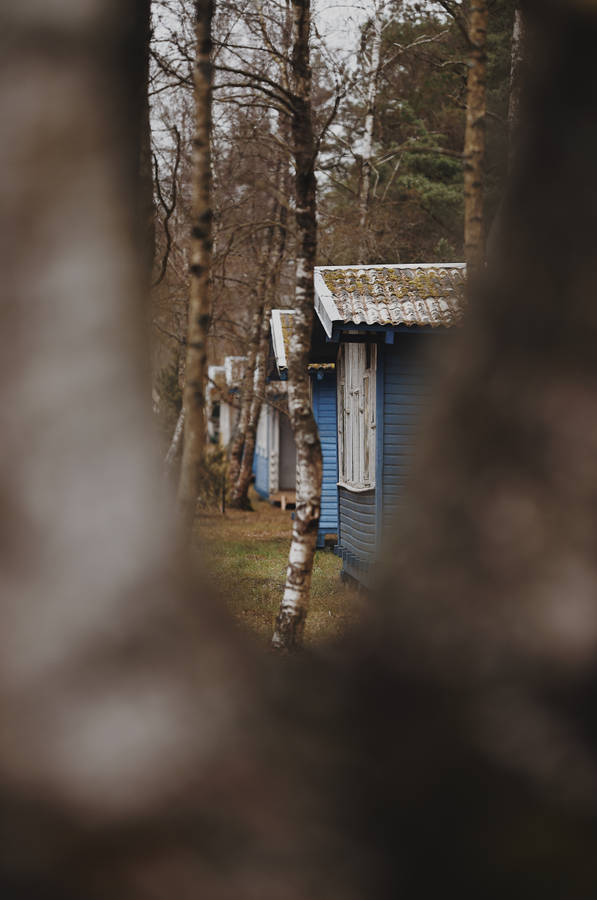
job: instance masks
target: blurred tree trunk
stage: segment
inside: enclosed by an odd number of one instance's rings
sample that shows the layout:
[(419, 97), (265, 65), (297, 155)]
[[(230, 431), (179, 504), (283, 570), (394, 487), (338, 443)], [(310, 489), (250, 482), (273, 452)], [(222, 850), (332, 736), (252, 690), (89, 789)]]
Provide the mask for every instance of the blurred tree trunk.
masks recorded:
[(192, 224), (191, 242), (190, 291), (185, 378), (183, 394), (184, 424), (183, 450), (178, 495), (182, 526), (185, 532), (190, 535), (195, 514), (200, 482), (200, 472), (206, 444), (205, 395), (207, 364), (207, 339), (210, 316), (212, 249), (212, 183), (211, 164), (212, 48), (211, 27), (214, 11), (214, 0), (195, 0), (196, 61), (194, 68), (195, 130), (193, 145)]
[[(0, 11), (0, 113), (11, 138), (0, 142), (0, 289), (3, 297), (0, 366), (2, 433), (0, 487), (4, 516), (0, 534), (0, 610), (3, 639), (0, 657), (0, 689), (4, 727), (0, 739), (0, 794), (7, 824), (0, 849), (0, 895), (15, 898), (150, 897), (134, 875), (168, 853), (167, 820), (184, 781), (197, 785), (198, 759), (222, 762), (222, 746), (214, 753), (203, 723), (215, 721), (212, 689), (205, 693), (199, 676), (212, 652), (202, 641), (177, 554), (173, 514), (163, 484), (148, 398), (145, 275), (139, 253), (141, 200), (139, 100), (145, 85), (145, 40), (148, 8), (145, 0), (64, 0), (35, 6), (5, 3)], [(143, 825), (162, 828), (162, 837), (149, 849)], [(222, 689), (237, 663), (232, 654), (217, 679)]]
[(468, 34), (470, 50), (467, 90), (467, 101), (464, 155), (464, 188), (465, 218), (464, 231), (465, 257), (470, 278), (483, 268), (485, 253), (485, 237), (483, 207), (486, 118), (487, 41), (488, 9), (486, 0), (472, 0), (469, 11)]
[(288, 400), (290, 421), (293, 429), (297, 451), (296, 511), (294, 518), (286, 582), (272, 642), (273, 647), (280, 650), (294, 650), (301, 646), (308, 608), (312, 571), (320, 512), (322, 473), (322, 457), (318, 431), (311, 407), (308, 365), (314, 310), (314, 271), (317, 243), (315, 160), (317, 152), (313, 131), (311, 96), (310, 35), (310, 0), (293, 0), (292, 62), (293, 94), (292, 136), (295, 165), (296, 242), (295, 326), (288, 364)]

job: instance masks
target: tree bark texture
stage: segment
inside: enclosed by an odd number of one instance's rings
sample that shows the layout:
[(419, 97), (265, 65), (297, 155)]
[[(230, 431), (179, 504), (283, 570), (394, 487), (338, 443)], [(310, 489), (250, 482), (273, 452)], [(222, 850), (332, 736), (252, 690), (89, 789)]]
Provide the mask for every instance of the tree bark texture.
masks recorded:
[(376, 101), (380, 69), (384, 2), (375, 2), (372, 26), (372, 40), (367, 89), (367, 101), (363, 145), (359, 199), (359, 246), (357, 255), (359, 263), (364, 264), (368, 263), (368, 237), (367, 233), (371, 186), (371, 178)]
[(467, 101), (464, 154), (464, 194), (465, 214), (464, 233), (465, 257), (470, 280), (483, 267), (485, 252), (485, 238), (483, 209), (486, 124), (487, 35), (488, 19), (488, 8), (486, 0), (471, 0), (468, 29), (470, 49), (467, 85)]
[(293, 46), (292, 51), (293, 97), (292, 133), (295, 163), (296, 229), (297, 255), (295, 298), (295, 327), (288, 365), (288, 397), (289, 413), (297, 450), (296, 506), (285, 586), (272, 643), (274, 649), (293, 650), (301, 646), (308, 607), (312, 571), (320, 512), (322, 473), (322, 457), (318, 431), (311, 407), (308, 364), (314, 309), (314, 270), (317, 243), (315, 159), (316, 155), (311, 106), (310, 29), (310, 0), (293, 0)]
[(178, 495), (183, 531), (190, 536), (195, 514), (200, 480), (200, 471), (206, 444), (205, 392), (207, 365), (207, 340), (210, 317), (212, 250), (212, 180), (211, 165), (212, 47), (211, 27), (214, 11), (214, 0), (196, 0), (194, 9), (196, 42), (196, 59), (194, 69), (195, 131), (193, 144), (192, 222), (189, 308), (185, 380), (183, 395), (183, 407), (185, 415), (183, 450)]

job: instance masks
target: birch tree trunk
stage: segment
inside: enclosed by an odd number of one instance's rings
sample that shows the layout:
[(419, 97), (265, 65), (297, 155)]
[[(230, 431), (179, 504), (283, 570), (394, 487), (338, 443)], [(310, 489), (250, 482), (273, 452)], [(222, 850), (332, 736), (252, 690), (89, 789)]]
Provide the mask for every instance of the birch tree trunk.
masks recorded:
[(285, 586), (272, 643), (274, 649), (293, 650), (301, 646), (308, 607), (312, 571), (320, 512), (322, 473), (322, 456), (317, 426), (311, 409), (308, 364), (314, 306), (314, 269), (317, 243), (315, 158), (316, 154), (311, 107), (310, 26), (310, 0), (293, 0), (293, 45), (292, 49), (293, 95), (292, 131), (295, 166), (296, 227), (297, 257), (295, 296), (295, 329), (288, 362), (288, 397), (289, 413), (297, 450), (297, 483), (296, 506)]
[(465, 257), (467, 264), (469, 279), (482, 269), (484, 264), (485, 246), (484, 218), (483, 214), (486, 123), (487, 32), (488, 20), (488, 8), (486, 0), (471, 0), (468, 31), (470, 46), (469, 68), (467, 86), (467, 104), (464, 155), (464, 194), (465, 214), (464, 233)]
[(192, 217), (190, 285), (185, 381), (183, 393), (184, 425), (184, 441), (178, 495), (182, 526), (185, 533), (190, 536), (196, 508), (200, 479), (200, 471), (206, 443), (205, 388), (206, 383), (207, 339), (210, 317), (212, 246), (211, 123), (212, 90), (211, 27), (214, 11), (214, 0), (195, 0), (196, 61), (194, 68), (195, 130), (193, 145)]
[(367, 231), (370, 200), (372, 160), (373, 156), (373, 141), (375, 122), (375, 112), (381, 55), (383, 2), (374, 2), (374, 12), (372, 26), (373, 32), (367, 90), (367, 102), (363, 144), (359, 198), (359, 235), (358, 262), (365, 265), (368, 261), (368, 248)]

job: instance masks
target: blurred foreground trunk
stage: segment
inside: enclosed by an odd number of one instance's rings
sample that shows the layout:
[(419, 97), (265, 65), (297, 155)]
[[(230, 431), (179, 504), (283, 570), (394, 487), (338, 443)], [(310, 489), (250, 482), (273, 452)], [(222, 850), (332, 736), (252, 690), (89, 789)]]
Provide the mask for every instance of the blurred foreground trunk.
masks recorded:
[[(139, 251), (139, 98), (143, 89), (147, 3), (135, 0), (76, 0), (45, 4), (4, 4), (0, 13), (0, 113), (8, 131), (0, 145), (2, 341), (0, 391), (2, 426), (0, 485), (2, 508), (0, 587), (1, 632), (0, 697), (3, 725), (0, 741), (0, 799), (3, 809), (0, 861), (0, 896), (8, 898), (166, 897), (166, 887), (183, 896), (176, 877), (148, 871), (168, 867), (189, 809), (183, 798), (190, 784), (201, 787), (204, 797), (223, 788), (213, 764), (228, 755), (220, 741), (229, 728), (248, 676), (233, 635), (229, 651), (218, 642), (218, 623), (204, 596), (200, 619), (210, 639), (201, 638), (196, 594), (190, 595), (176, 547), (173, 508), (165, 494), (150, 409), (148, 350), (144, 343), (145, 275)], [(244, 776), (223, 762), (237, 790)]]

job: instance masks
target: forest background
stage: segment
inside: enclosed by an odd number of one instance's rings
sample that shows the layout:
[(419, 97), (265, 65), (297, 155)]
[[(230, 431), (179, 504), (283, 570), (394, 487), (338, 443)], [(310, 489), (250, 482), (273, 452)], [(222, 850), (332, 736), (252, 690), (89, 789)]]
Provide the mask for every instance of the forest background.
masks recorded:
[[(314, 121), (319, 150), (317, 165), (318, 203), (318, 264), (447, 262), (463, 260), (463, 154), (469, 50), (458, 3), (372, 2), (367, 7), (323, 5), (315, 10), (312, 48)], [(284, 89), (289, 41), (286, 5), (273, 2), (234, 2), (218, 3), (213, 27), (215, 72), (212, 150), (214, 222), (213, 292), (209, 328), (208, 362), (220, 363), (227, 354), (247, 355), (252, 337), (251, 325), (274, 232), (283, 220), (284, 238), (277, 250), (270, 301), (279, 307), (292, 307), (294, 299), (294, 213), (289, 185), (290, 141), (285, 131)], [(155, 264), (151, 322), (154, 340), (154, 400), (166, 442), (171, 437), (181, 404), (189, 289), (188, 238), (191, 228), (191, 162), (194, 40), (191, 3), (186, 0), (153, 0), (150, 91), (155, 216)], [(494, 220), (508, 167), (508, 116), (514, 0), (496, 0), (489, 4), (488, 59), (484, 209), (486, 232)]]

